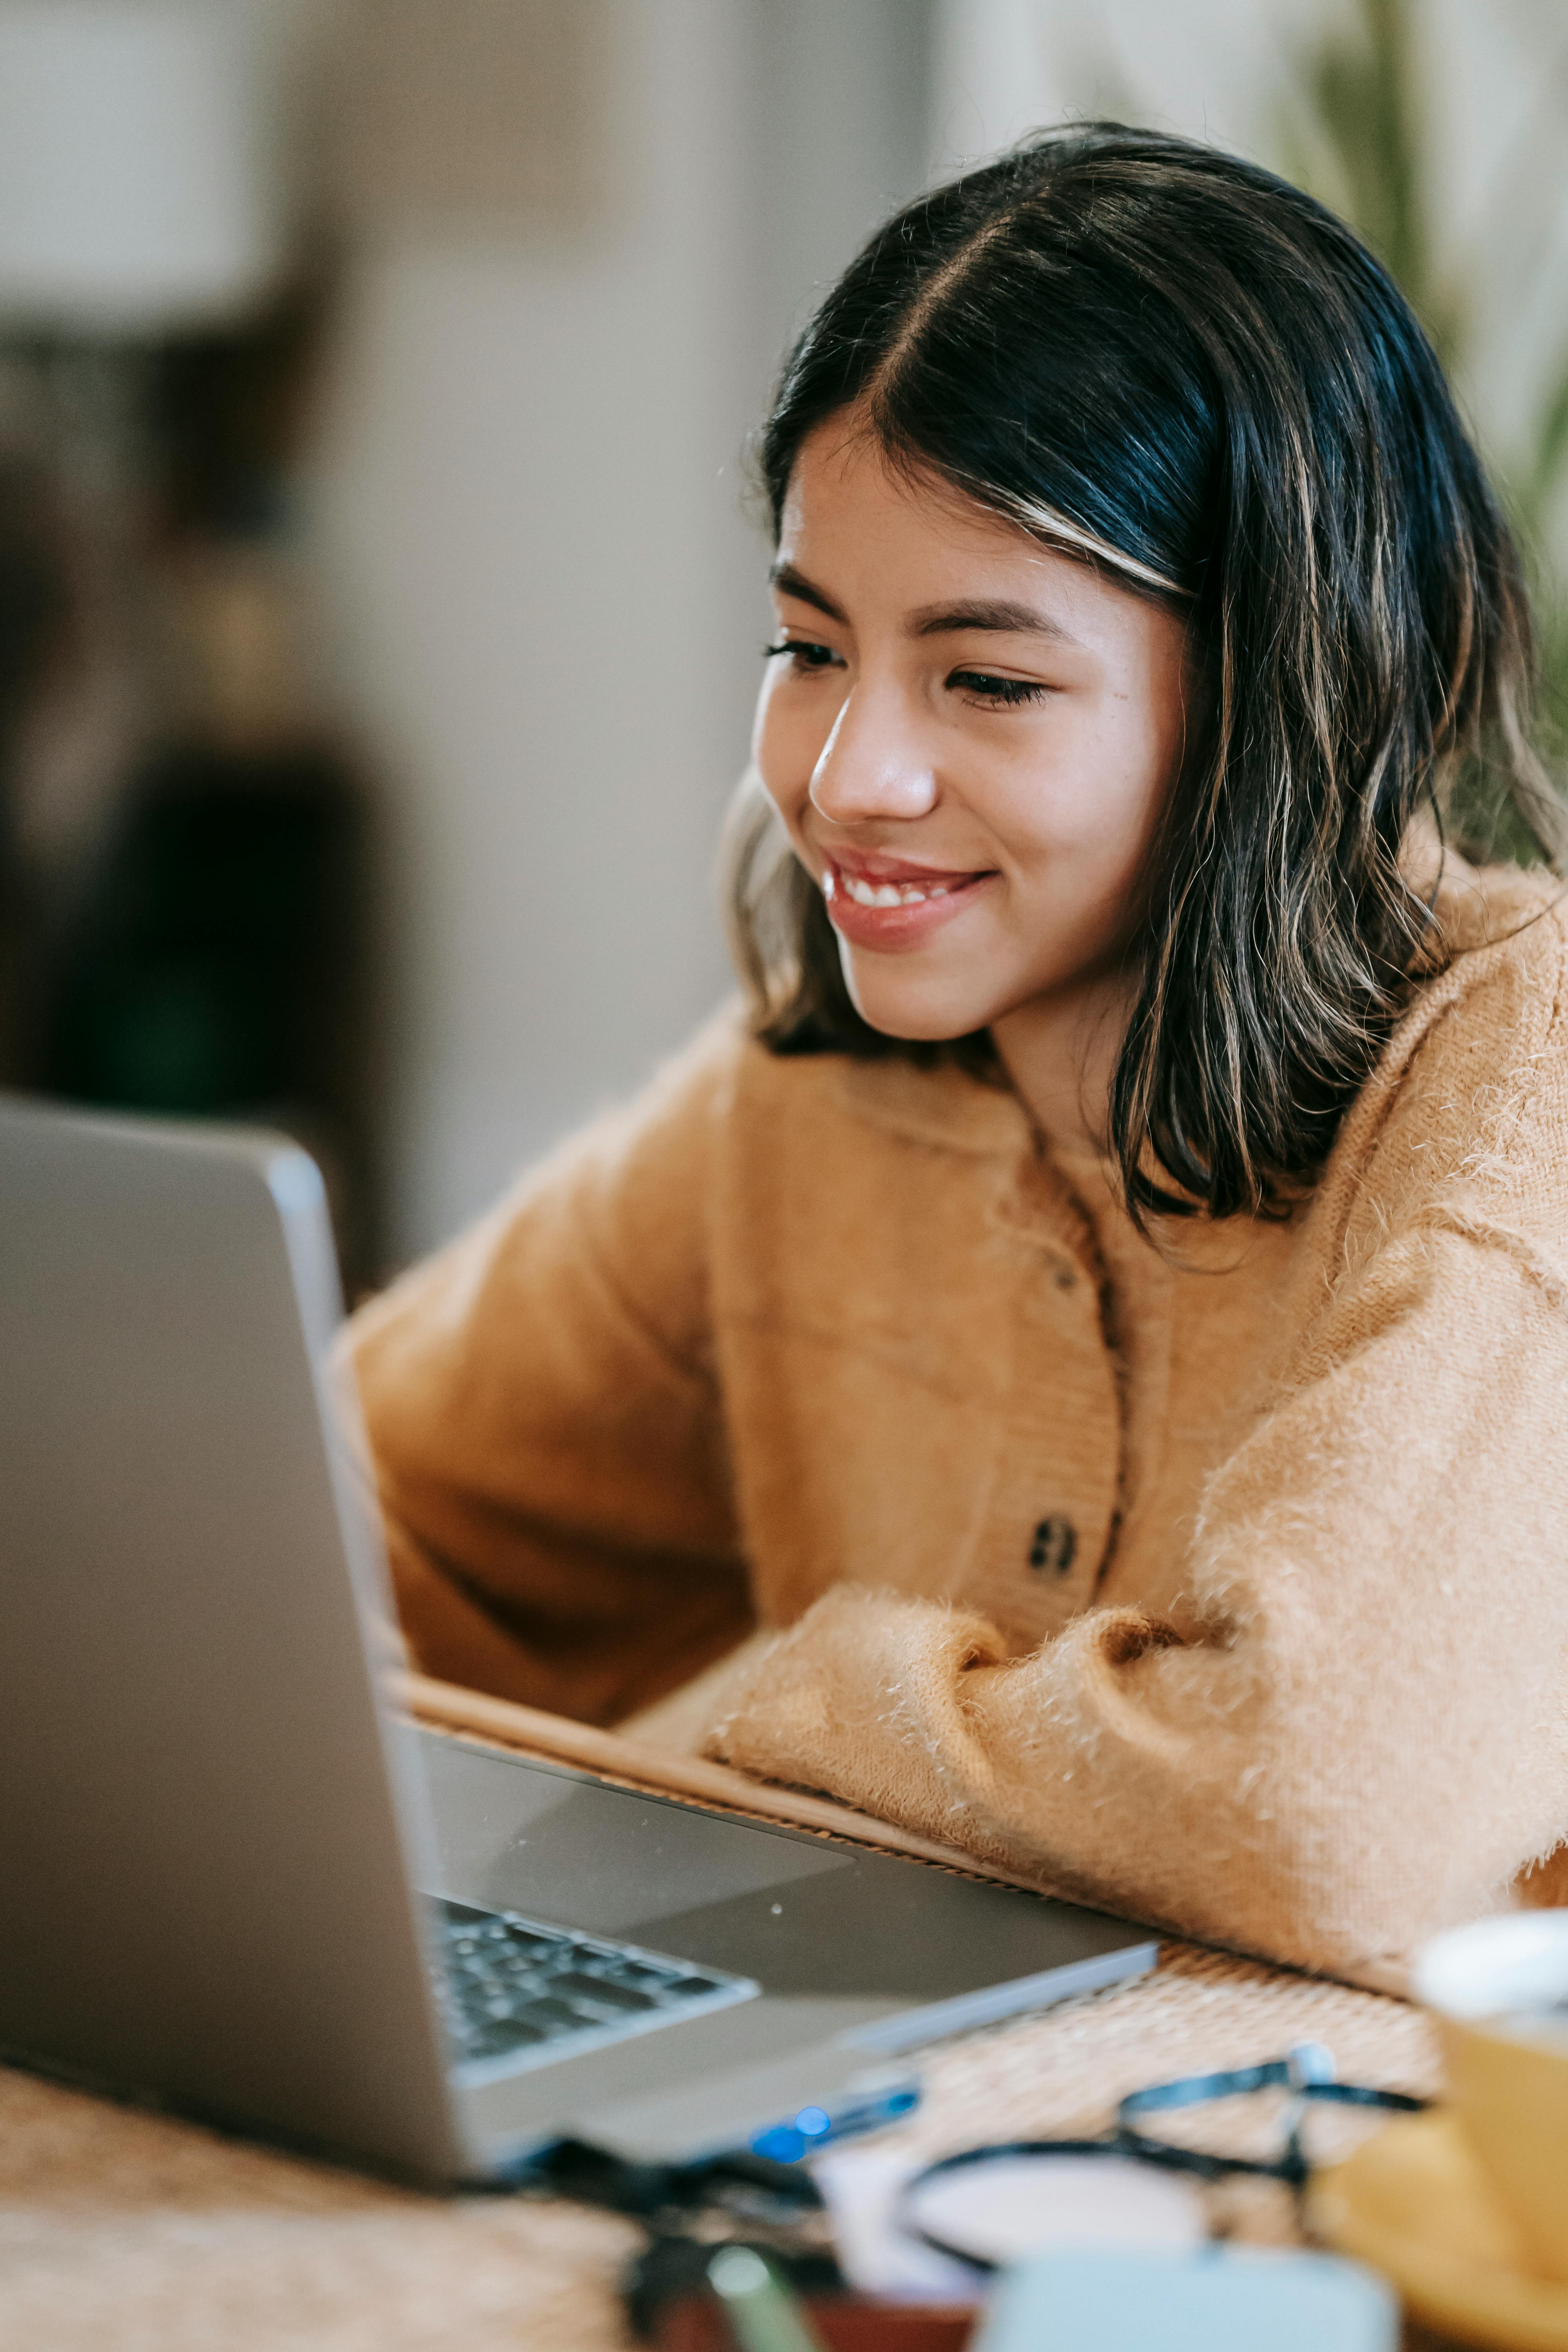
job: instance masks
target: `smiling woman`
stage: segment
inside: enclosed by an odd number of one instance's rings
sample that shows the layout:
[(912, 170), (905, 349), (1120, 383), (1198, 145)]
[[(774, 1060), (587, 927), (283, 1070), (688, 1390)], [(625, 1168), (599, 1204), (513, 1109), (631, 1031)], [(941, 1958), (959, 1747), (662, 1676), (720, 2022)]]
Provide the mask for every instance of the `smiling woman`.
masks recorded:
[(1097, 125), (1033, 141), (890, 222), (835, 287), (787, 364), (760, 453), (776, 532), (776, 625), (730, 846), (732, 931), (746, 992), (633, 1107), (573, 1143), (472, 1232), (360, 1316), (352, 1335), (410, 1644), (433, 1673), (609, 1723), (680, 1689), (706, 1752), (780, 1781), (820, 1790), (1140, 1917), (1308, 1965), (1385, 1980), (1436, 1927), (1568, 1889), (1568, 938), (1552, 875), (1479, 866), (1443, 843), (1444, 813), (1478, 762), (1548, 847), (1557, 815), (1525, 733), (1531, 631), (1515, 552), (1426, 339), (1382, 269), (1340, 223), (1284, 183), (1201, 145)]

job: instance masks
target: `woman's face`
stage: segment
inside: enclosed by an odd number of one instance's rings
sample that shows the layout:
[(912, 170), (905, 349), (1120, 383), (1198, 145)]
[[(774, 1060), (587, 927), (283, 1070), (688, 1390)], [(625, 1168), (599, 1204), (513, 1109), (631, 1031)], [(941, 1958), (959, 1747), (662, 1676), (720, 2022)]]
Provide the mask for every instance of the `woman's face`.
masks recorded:
[(855, 1005), (875, 1029), (908, 1039), (950, 1039), (1082, 992), (1083, 982), (1114, 978), (1136, 926), (1139, 877), (1184, 746), (1184, 633), (1178, 620), (929, 478), (912, 484), (892, 474), (872, 439), (832, 419), (804, 444), (790, 486), (773, 578), (780, 648), (769, 661), (752, 740), (757, 766), (803, 862), (824, 892)]

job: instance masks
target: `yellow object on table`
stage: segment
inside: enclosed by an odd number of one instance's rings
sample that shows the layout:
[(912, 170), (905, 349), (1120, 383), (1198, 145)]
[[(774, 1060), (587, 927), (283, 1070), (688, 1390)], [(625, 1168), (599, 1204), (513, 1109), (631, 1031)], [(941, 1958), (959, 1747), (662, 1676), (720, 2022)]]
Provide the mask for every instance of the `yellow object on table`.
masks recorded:
[(1464, 2344), (1497, 2348), (1497, 2352), (1568, 2352), (1568, 2285), (1532, 2273), (1520, 2231), (1497, 2197), (1451, 2112), (1440, 2109), (1392, 2123), (1346, 2160), (1320, 2176), (1310, 2192), (1309, 2217), (1314, 2230), (1337, 2250), (1373, 2266), (1392, 2280), (1412, 2314)]

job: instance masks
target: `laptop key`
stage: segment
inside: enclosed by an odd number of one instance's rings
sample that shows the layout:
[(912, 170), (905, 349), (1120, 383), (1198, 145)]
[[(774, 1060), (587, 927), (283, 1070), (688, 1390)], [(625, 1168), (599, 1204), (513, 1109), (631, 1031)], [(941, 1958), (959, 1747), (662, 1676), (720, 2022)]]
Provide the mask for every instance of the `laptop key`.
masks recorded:
[(506, 1924), (505, 1942), (509, 1949), (533, 1956), (544, 1957), (554, 1949), (556, 1940), (529, 1930), (509, 1920)]
[(617, 1958), (606, 1965), (612, 1969), (616, 1981), (632, 1986), (646, 1986), (653, 1990), (667, 1985), (672, 1979), (669, 1968)]
[(555, 1975), (551, 1980), (553, 1990), (599, 2002), (615, 2011), (629, 2012), (649, 2010), (658, 2005), (651, 1993), (617, 1983), (608, 1976), (591, 1975), (580, 1970), (567, 1970)]
[(472, 2059), (486, 2058), (502, 2055), (516, 2050), (542, 2045), (549, 2038), (537, 2028), (514, 2020), (488, 2032), (477, 2033), (466, 2038), (463, 2046), (464, 2056)]
[(588, 2021), (581, 2010), (570, 2002), (548, 1998), (530, 2001), (515, 2012), (516, 2021), (536, 2027), (547, 2033), (580, 2026)]

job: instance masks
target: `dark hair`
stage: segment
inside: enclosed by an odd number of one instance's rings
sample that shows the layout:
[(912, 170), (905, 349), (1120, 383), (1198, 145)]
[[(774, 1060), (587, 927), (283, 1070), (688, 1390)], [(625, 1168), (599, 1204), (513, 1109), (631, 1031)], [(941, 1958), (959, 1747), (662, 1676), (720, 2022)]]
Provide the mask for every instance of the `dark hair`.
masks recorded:
[[(1457, 780), (1485, 774), (1513, 830), (1543, 855), (1556, 850), (1555, 802), (1524, 733), (1533, 656), (1519, 558), (1426, 336), (1384, 270), (1344, 225), (1300, 191), (1251, 164), (1197, 143), (1106, 123), (1043, 134), (908, 207), (872, 239), (826, 299), (788, 360), (759, 448), (775, 530), (801, 443), (828, 417), (854, 409), (895, 465), (935, 476), (1186, 619), (1200, 721), (1152, 855), (1133, 1010), (1111, 1083), (1110, 1138), (1134, 1214), (1198, 1206), (1218, 1216), (1274, 1209), (1312, 1181), (1420, 971), (1440, 954), (1429, 910), (1399, 862), (1421, 804), (1452, 819)], [(760, 1035), (773, 1050), (989, 1062), (985, 1037), (919, 1047), (872, 1031), (851, 1004), (821, 898), (755, 793), (736, 814), (731, 841), (731, 929)]]

